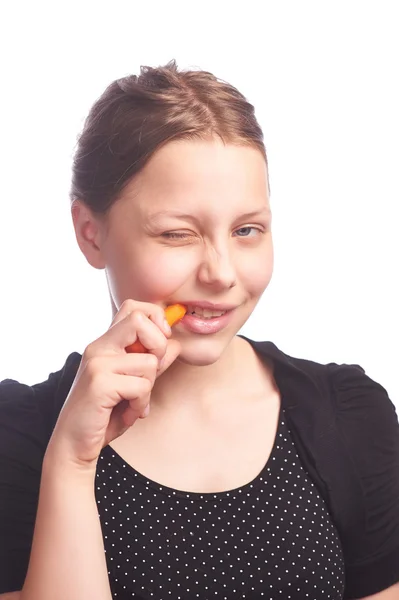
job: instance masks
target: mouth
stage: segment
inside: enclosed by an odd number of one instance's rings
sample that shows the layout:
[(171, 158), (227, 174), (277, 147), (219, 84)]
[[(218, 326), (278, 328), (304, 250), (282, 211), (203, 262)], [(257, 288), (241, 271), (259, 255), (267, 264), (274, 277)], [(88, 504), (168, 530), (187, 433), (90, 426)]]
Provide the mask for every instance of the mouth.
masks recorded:
[(212, 319), (217, 318), (222, 316), (228, 312), (227, 310), (216, 310), (193, 305), (187, 305), (187, 314), (188, 314), (201, 319)]
[(226, 327), (230, 322), (237, 307), (233, 305), (212, 304), (207, 302), (187, 302), (183, 304), (187, 307), (187, 311), (181, 322), (183, 328), (193, 333), (202, 334), (209, 334), (216, 333)]

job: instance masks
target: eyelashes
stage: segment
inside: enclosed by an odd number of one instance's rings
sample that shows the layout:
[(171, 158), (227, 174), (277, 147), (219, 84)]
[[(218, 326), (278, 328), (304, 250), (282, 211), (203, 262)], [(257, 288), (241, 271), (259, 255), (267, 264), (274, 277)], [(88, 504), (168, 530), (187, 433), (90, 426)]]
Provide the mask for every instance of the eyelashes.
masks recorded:
[[(265, 230), (262, 228), (254, 226), (246, 226), (235, 230), (234, 234), (241, 238), (252, 238), (257, 237), (265, 233)], [(186, 240), (191, 238), (194, 234), (190, 232), (179, 231), (163, 232), (162, 237), (169, 240)]]
[[(257, 235), (264, 233), (264, 230), (260, 229), (259, 227), (251, 226), (246, 226), (238, 229), (235, 233), (241, 232), (245, 232), (248, 234), (249, 232), (253, 231)], [(244, 235), (239, 235), (238, 237), (255, 237), (253, 236), (245, 235), (246, 234), (244, 233)]]
[(191, 234), (183, 232), (164, 232), (163, 234), (162, 232), (162, 237), (166, 239), (172, 239), (170, 240), (177, 239), (185, 239), (191, 236)]

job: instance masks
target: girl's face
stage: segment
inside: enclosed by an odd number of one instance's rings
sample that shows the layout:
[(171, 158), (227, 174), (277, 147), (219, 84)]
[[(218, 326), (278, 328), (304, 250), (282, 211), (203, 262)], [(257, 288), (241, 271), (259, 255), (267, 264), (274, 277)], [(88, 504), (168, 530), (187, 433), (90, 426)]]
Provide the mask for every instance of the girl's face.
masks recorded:
[[(127, 298), (154, 303), (163, 307), (175, 303), (186, 304), (199, 315), (173, 327), (173, 335), (182, 345), (180, 360), (192, 364), (209, 364), (215, 361), (247, 320), (271, 279), (273, 268), (273, 250), (266, 164), (260, 152), (252, 147), (225, 145), (216, 139), (211, 141), (176, 141), (168, 143), (156, 153), (141, 172), (125, 189), (121, 197), (113, 206), (101, 235), (99, 245), (112, 299), (117, 310)], [(228, 312), (219, 318), (207, 319), (198, 305), (205, 302), (216, 305), (215, 310)]]

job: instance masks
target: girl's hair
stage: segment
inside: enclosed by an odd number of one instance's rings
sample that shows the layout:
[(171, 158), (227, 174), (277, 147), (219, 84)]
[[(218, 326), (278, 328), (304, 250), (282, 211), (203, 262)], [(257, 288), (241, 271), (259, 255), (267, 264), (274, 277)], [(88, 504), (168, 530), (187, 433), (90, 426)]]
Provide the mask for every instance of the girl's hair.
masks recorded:
[(251, 146), (259, 149), (267, 162), (263, 134), (254, 113), (254, 108), (236, 88), (205, 71), (197, 70), (179, 70), (174, 60), (165, 66), (157, 68), (141, 67), (139, 76), (130, 75), (112, 82), (92, 107), (86, 119), (77, 144), (72, 171), (71, 202), (76, 199), (86, 204), (95, 214), (104, 216), (115, 202), (126, 185), (144, 166), (151, 156), (166, 143), (173, 140), (199, 139), (204, 140), (217, 136), (225, 143)]

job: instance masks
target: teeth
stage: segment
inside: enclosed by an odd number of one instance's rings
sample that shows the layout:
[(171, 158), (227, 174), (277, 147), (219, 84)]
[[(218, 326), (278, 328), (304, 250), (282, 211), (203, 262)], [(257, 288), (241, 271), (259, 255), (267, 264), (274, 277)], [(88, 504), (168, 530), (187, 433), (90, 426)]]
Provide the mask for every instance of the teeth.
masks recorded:
[(199, 317), (206, 318), (204, 319), (219, 317), (225, 314), (226, 311), (219, 311), (201, 308), (201, 307), (190, 306), (189, 305), (188, 310), (189, 313)]

